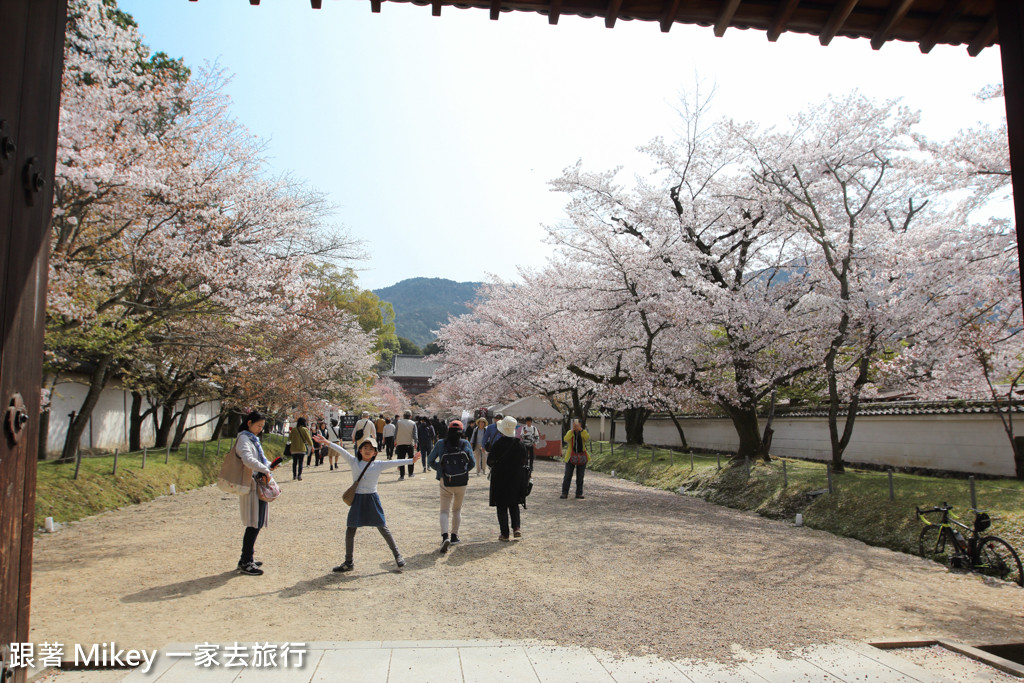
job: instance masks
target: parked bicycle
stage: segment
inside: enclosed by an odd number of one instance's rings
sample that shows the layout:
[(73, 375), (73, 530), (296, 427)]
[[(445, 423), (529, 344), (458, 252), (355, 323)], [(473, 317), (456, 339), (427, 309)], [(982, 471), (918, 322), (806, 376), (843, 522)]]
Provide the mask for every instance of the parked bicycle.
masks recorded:
[[(1019, 555), (1005, 540), (995, 536), (981, 536), (991, 525), (992, 518), (983, 510), (969, 509), (975, 516), (973, 527), (963, 523), (950, 514), (952, 507), (944, 503), (930, 509), (915, 508), (918, 517), (926, 526), (922, 529), (919, 539), (919, 550), (922, 557), (946, 564), (954, 569), (965, 569), (1024, 586), (1024, 573)], [(936, 523), (931, 522), (925, 515), (941, 512), (941, 519)]]

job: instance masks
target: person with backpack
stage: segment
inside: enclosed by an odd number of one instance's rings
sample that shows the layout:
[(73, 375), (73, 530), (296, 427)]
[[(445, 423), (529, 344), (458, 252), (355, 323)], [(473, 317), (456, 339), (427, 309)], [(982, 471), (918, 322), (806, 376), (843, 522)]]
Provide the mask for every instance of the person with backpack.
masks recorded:
[(512, 537), (521, 538), (519, 505), (524, 497), (524, 489), (523, 473), (526, 460), (526, 449), (515, 436), (517, 421), (509, 415), (496, 424), (500, 436), (492, 444), (487, 457), (487, 464), (491, 470), (490, 479), (489, 505), (496, 508), (500, 532), (499, 541), (510, 541), (510, 520)]
[(533, 425), (533, 419), (529, 416), (525, 418), (525, 424), (520, 433), (520, 438), (527, 452), (528, 460), (528, 468), (532, 474), (534, 468), (535, 454), (535, 447), (539, 440), (539, 433), (537, 427)]
[[(436, 471), (440, 489), (440, 524), (442, 540), (439, 552), (444, 555), (451, 545), (461, 542), (458, 535), (461, 523), (461, 511), (470, 471), (476, 465), (469, 442), (462, 438), (463, 426), (460, 420), (454, 420), (449, 423), (445, 438), (434, 445), (427, 458), (428, 466)], [(449, 519), (451, 533), (449, 537)]]
[(427, 457), (432, 450), (436, 439), (434, 429), (429, 420), (425, 417), (421, 417), (417, 425), (418, 445), (418, 449), (422, 458), (422, 471), (424, 474), (427, 470)]
[(376, 445), (377, 438), (376, 429), (374, 421), (370, 419), (370, 415), (368, 411), (363, 411), (360, 418), (353, 427), (352, 436), (353, 446), (353, 450), (356, 450), (356, 445), (361, 442), (363, 438), (372, 437)]

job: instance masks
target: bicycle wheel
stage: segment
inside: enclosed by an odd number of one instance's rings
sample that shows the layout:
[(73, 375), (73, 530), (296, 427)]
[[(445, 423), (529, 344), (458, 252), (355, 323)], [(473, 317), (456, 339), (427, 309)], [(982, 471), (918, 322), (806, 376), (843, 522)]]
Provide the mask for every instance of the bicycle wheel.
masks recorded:
[(979, 543), (978, 562), (973, 568), (984, 575), (997, 578), (1024, 586), (1024, 574), (1020, 558), (1011, 546), (1005, 541), (997, 537), (992, 536), (983, 538)]
[(919, 549), (920, 555), (924, 558), (943, 563), (948, 565), (948, 554), (946, 550), (946, 535), (943, 531), (943, 527), (933, 524), (923, 528), (919, 537)]

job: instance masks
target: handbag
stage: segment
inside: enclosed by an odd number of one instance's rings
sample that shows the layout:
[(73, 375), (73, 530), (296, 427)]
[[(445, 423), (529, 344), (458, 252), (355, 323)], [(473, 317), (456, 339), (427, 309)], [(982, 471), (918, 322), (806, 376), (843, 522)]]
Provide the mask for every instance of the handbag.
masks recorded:
[(586, 465), (588, 461), (588, 456), (586, 452), (571, 452), (568, 463), (574, 466)]
[(256, 488), (259, 499), (268, 503), (274, 501), (281, 495), (281, 491), (278, 485), (274, 479), (260, 472), (255, 478), (256, 484)]
[(224, 492), (239, 495), (247, 494), (250, 490), (252, 472), (242, 461), (237, 452), (237, 439), (226, 455), (217, 481), (218, 488)]
[(346, 505), (351, 506), (354, 501), (354, 499), (358, 485), (364, 475), (376, 457), (375, 455), (367, 464), (354, 483), (350, 487), (346, 489), (342, 496), (342, 498)]

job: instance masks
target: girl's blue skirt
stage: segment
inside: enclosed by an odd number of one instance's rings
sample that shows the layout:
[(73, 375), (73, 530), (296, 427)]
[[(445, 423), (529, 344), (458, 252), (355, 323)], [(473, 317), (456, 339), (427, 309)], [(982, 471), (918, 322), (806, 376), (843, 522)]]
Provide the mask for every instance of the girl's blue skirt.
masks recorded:
[(380, 499), (377, 493), (365, 494), (357, 493), (348, 514), (347, 527), (371, 526), (375, 527), (386, 526), (386, 521)]

